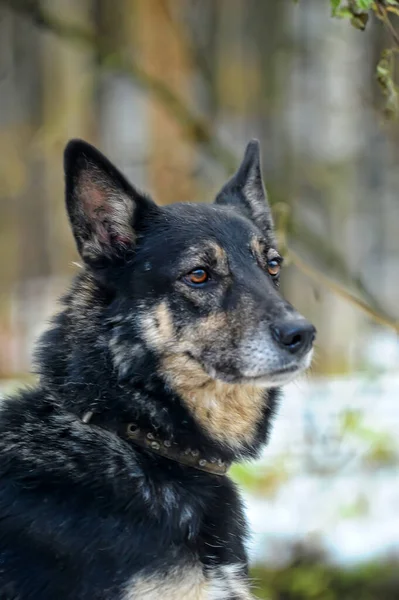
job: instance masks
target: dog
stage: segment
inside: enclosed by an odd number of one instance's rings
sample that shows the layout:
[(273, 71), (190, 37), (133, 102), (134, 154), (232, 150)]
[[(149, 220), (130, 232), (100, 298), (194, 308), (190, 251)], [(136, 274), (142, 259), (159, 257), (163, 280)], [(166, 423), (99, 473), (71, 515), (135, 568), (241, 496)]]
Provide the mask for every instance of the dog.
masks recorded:
[(256, 458), (267, 441), (281, 386), (309, 367), (316, 329), (278, 293), (282, 258), (277, 249), (271, 213), (262, 179), (259, 145), (255, 139), (248, 144), (241, 166), (221, 190), (213, 204), (179, 204), (159, 206), (130, 184), (108, 159), (83, 140), (71, 140), (65, 149), (64, 161), (67, 212), (83, 265), (50, 328), (39, 341), (36, 356), (37, 385), (3, 401), (0, 412), (0, 600), (248, 600), (251, 596), (246, 548), (247, 530), (241, 499), (227, 472), (232, 462)]

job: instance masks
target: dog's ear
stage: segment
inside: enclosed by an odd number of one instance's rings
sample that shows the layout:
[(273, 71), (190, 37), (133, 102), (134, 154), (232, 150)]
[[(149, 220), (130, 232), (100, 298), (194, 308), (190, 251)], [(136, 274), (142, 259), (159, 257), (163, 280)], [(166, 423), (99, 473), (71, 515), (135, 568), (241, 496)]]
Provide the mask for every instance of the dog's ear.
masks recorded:
[(64, 162), (67, 210), (79, 252), (84, 261), (92, 266), (104, 264), (108, 261), (125, 257), (127, 253), (134, 250), (136, 237), (134, 228), (139, 216), (156, 211), (157, 207), (151, 200), (133, 188), (119, 171), (112, 165), (110, 161), (91, 145), (81, 140), (71, 140), (65, 149)]
[(246, 148), (243, 160), (238, 170), (222, 189), (217, 196), (215, 203), (221, 205), (228, 205), (238, 210), (248, 218), (254, 222), (267, 238), (273, 238), (273, 233), (274, 225), (264, 185), (262, 180), (260, 150), (259, 142), (251, 139)]

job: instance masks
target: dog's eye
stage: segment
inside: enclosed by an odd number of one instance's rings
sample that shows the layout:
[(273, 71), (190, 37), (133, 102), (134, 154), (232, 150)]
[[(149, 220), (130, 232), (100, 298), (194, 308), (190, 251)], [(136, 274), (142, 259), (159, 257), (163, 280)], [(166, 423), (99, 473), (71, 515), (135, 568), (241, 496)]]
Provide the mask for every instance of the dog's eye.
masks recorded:
[(281, 261), (276, 258), (274, 258), (267, 261), (267, 268), (269, 273), (272, 277), (276, 277), (279, 275), (281, 268)]
[(192, 271), (184, 276), (183, 280), (188, 284), (192, 286), (200, 286), (206, 283), (209, 279), (209, 275), (205, 269), (200, 268)]

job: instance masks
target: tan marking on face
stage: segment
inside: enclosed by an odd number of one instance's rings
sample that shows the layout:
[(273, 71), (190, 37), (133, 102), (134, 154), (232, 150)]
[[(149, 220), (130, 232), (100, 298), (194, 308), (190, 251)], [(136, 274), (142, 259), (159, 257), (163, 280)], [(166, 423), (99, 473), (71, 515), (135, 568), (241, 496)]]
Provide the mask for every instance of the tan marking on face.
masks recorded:
[(177, 337), (173, 323), (173, 316), (166, 302), (161, 302), (152, 311), (146, 310), (140, 319), (142, 334), (145, 340), (150, 347), (164, 353), (171, 349), (175, 353), (181, 353), (191, 351), (197, 349), (201, 344), (209, 341), (209, 336), (214, 335), (228, 325), (225, 313), (212, 314), (205, 319), (200, 319), (196, 325), (190, 326), (183, 328), (179, 336)]
[(164, 301), (156, 307), (155, 312), (158, 324), (158, 328), (159, 336), (162, 341), (162, 343), (166, 344), (174, 339), (174, 329), (172, 317), (170, 310), (168, 306)]
[(252, 251), (260, 264), (265, 267), (267, 260), (266, 262), (265, 251), (265, 244), (260, 240), (256, 237), (253, 237), (250, 244), (251, 246)]
[(151, 311), (146, 311), (141, 318), (141, 324), (142, 334), (145, 340), (150, 347), (159, 351), (165, 351), (169, 346), (175, 342), (175, 334), (171, 312), (166, 302), (161, 302)]
[(215, 242), (208, 240), (200, 245), (191, 247), (182, 258), (180, 262), (180, 270), (189, 272), (191, 270), (195, 268), (209, 266), (216, 269), (220, 274), (227, 275), (229, 272), (228, 261), (226, 252), (220, 245)]
[(198, 341), (196, 342), (200, 344), (202, 340), (207, 341), (210, 335), (214, 335), (225, 330), (228, 326), (228, 321), (226, 313), (222, 312), (213, 313), (205, 318), (200, 320), (196, 326), (191, 328), (185, 328), (181, 336), (183, 338), (190, 338)]
[(251, 443), (254, 435), (256, 425), (261, 418), (265, 391), (257, 386), (249, 384), (232, 384), (214, 379), (207, 374), (198, 362), (186, 355), (178, 354), (172, 354), (163, 358), (162, 365), (162, 370), (169, 384), (179, 395), (197, 422), (211, 438), (236, 448), (245, 443)]
[(212, 242), (210, 244), (210, 248), (212, 248), (213, 252), (214, 252), (218, 267), (223, 272), (228, 272), (228, 262), (227, 255), (224, 249), (216, 243)]
[(252, 600), (248, 581), (242, 574), (242, 567), (238, 564), (227, 565), (223, 567), (216, 567), (205, 576), (202, 566), (199, 562), (198, 564), (187, 568), (175, 569), (163, 577), (158, 576), (135, 578), (126, 591), (122, 600), (223, 600), (233, 595), (238, 597), (242, 600)]

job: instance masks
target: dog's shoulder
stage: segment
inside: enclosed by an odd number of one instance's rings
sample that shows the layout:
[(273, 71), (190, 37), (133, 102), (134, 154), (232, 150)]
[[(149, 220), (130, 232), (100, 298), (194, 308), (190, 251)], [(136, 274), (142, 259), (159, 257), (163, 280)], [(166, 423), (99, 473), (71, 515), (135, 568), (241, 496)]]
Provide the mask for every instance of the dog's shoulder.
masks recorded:
[[(106, 430), (86, 425), (77, 417), (62, 410), (55, 400), (39, 388), (2, 401), (0, 411), (0, 591), (14, 585), (20, 597), (44, 600), (51, 597), (76, 598), (84, 587), (91, 590), (90, 597), (113, 597), (120, 597), (115, 590), (121, 588), (157, 554), (165, 561), (178, 528), (180, 518), (182, 531), (187, 520), (192, 521), (193, 511), (182, 503), (176, 504), (178, 496), (171, 484), (152, 482), (139, 455), (122, 440)], [(47, 589), (49, 572), (53, 573), (50, 593)], [(104, 590), (109, 590), (109, 596), (104, 596)], [(172, 519), (167, 521), (168, 510)]]
[[(35, 485), (45, 484), (50, 486), (52, 493), (56, 493), (65, 486), (73, 486), (74, 492), (85, 490), (88, 502), (90, 489), (96, 490), (101, 485), (108, 489), (114, 485), (114, 478), (117, 472), (120, 481), (125, 479), (129, 486), (129, 495), (134, 494), (135, 487), (132, 482), (144, 480), (145, 476), (137, 453), (127, 447), (123, 440), (105, 429), (88, 426), (76, 415), (63, 409), (62, 405), (47, 392), (39, 388), (25, 391), (16, 396), (4, 400), (0, 407), (0, 473), (2, 477), (11, 476), (13, 480), (34, 489)], [(121, 485), (119, 490), (121, 494), (125, 486)]]
[[(164, 569), (177, 568), (186, 574), (168, 582), (172, 589), (184, 589), (186, 575), (192, 576), (191, 556), (193, 552), (213, 572), (213, 564), (231, 564), (232, 557), (244, 565), (246, 560), (242, 542), (245, 531), (241, 504), (233, 483), (225, 476), (205, 485), (208, 476), (200, 473), (194, 477), (184, 477), (184, 470), (165, 459), (155, 466), (153, 456), (144, 456), (110, 431), (83, 423), (78, 417), (63, 410), (61, 405), (44, 391), (36, 389), (2, 401), (0, 414), (0, 558), (7, 569), (0, 577), (0, 588), (17, 580), (19, 592), (33, 569), (37, 591), (30, 590), (32, 599), (48, 597), (40, 590), (49, 569), (60, 574), (52, 581), (52, 597), (65, 597), (65, 590), (80, 590), (83, 579), (90, 590), (108, 590), (112, 581), (119, 590), (135, 589), (156, 585)], [(141, 574), (152, 563), (150, 579)], [(112, 566), (118, 564), (116, 582)], [(120, 597), (120, 592), (110, 592), (110, 597)], [(221, 545), (214, 540), (224, 540)]]

